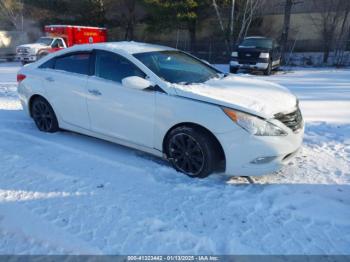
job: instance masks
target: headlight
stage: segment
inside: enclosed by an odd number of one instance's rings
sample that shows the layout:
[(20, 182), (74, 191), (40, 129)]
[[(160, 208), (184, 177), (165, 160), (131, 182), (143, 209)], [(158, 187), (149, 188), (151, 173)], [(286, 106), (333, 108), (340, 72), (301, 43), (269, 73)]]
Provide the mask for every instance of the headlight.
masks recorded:
[(226, 108), (222, 108), (225, 113), (231, 120), (251, 134), (253, 135), (260, 136), (284, 136), (288, 134), (283, 130), (277, 126), (271, 123), (256, 116)]
[(238, 52), (232, 52), (231, 56), (234, 57), (238, 57)]
[(263, 58), (269, 58), (270, 57), (269, 53), (260, 53), (260, 56), (258, 57)]

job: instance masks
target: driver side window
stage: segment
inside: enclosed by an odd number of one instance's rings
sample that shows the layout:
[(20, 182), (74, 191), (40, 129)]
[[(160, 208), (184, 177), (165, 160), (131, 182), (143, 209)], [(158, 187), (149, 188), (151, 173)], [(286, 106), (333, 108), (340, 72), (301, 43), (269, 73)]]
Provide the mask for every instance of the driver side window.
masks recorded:
[(116, 82), (121, 83), (123, 78), (134, 76), (138, 76), (144, 78), (146, 77), (146, 74), (143, 72), (135, 65), (132, 62), (121, 56), (111, 52), (101, 50), (97, 50), (96, 53), (95, 72), (95, 76), (108, 80)]
[(57, 39), (53, 42), (52, 47), (53, 48), (64, 48), (64, 45), (62, 40), (61, 39)]

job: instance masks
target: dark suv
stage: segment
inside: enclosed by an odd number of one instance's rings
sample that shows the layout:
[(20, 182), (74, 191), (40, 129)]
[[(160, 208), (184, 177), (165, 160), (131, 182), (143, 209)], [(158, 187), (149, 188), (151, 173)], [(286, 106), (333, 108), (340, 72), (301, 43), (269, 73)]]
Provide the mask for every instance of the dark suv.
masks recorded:
[(280, 48), (278, 44), (275, 40), (264, 37), (247, 37), (237, 46), (236, 51), (232, 52), (232, 55), (230, 63), (230, 72), (235, 73), (241, 68), (246, 69), (263, 71), (265, 75), (270, 75), (272, 70), (277, 69), (280, 65), (281, 57)]

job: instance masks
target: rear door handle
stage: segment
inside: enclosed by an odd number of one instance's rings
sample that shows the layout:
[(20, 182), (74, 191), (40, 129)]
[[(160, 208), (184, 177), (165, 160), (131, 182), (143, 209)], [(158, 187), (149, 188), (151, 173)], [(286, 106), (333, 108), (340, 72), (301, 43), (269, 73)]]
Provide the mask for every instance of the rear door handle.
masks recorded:
[(96, 89), (89, 89), (88, 92), (93, 95), (95, 96), (99, 96), (103, 94), (98, 90)]
[(51, 77), (46, 77), (45, 79), (49, 82), (54, 82), (55, 80)]

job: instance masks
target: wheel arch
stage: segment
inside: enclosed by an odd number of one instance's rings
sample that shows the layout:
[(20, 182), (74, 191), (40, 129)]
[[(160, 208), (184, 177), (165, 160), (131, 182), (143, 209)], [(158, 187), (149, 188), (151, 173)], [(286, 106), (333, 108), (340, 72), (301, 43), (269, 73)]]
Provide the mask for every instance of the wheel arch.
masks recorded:
[(37, 55), (45, 55), (43, 56), (50, 54), (50, 52), (46, 49), (40, 49), (42, 50), (38, 50)]
[(166, 133), (163, 139), (162, 146), (162, 150), (165, 155), (167, 155), (166, 144), (166, 143), (169, 138), (169, 134), (175, 129), (179, 127), (191, 127), (197, 130), (200, 130), (206, 133), (214, 142), (217, 148), (219, 155), (221, 161), (223, 161), (223, 167), (222, 167), (225, 171), (226, 167), (226, 158), (224, 150), (220, 142), (216, 137), (210, 130), (203, 126), (199, 124), (191, 122), (183, 122), (175, 125), (170, 128)]
[(50, 103), (48, 101), (43, 95), (39, 94), (34, 94), (29, 98), (28, 103), (28, 110), (30, 117), (34, 117), (32, 115), (32, 104), (35, 99), (40, 97), (41, 98), (45, 99), (50, 105)]

